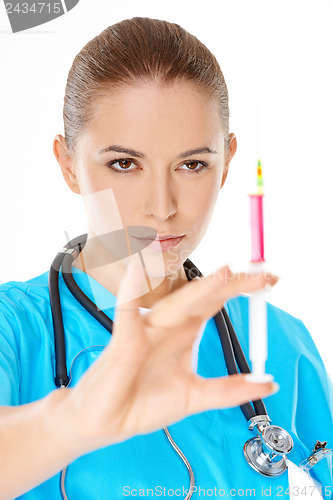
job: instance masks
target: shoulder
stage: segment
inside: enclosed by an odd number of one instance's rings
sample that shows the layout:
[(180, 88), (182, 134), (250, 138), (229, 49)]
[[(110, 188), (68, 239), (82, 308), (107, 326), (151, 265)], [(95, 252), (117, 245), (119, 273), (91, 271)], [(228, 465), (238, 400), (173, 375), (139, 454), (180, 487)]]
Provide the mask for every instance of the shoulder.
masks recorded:
[(12, 281), (0, 284), (0, 309), (14, 314), (17, 311), (23, 310), (25, 306), (29, 305), (33, 307), (33, 305), (38, 303), (40, 305), (44, 300), (49, 301), (48, 284), (48, 280), (49, 270), (40, 275), (24, 282), (20, 281)]
[[(295, 390), (300, 390), (298, 386), (316, 387), (317, 395), (320, 390), (329, 402), (332, 412), (333, 398), (333, 385), (320, 354), (310, 333), (302, 321), (267, 301), (267, 317), (268, 345), (267, 372), (278, 376), (279, 381), (284, 380), (287, 386), (295, 386)], [(225, 306), (227, 312), (239, 338), (245, 354), (248, 360), (249, 348), (248, 314), (249, 308), (249, 296), (241, 295), (228, 301)]]
[(6, 294), (10, 293), (10, 290), (20, 290), (24, 293), (28, 294), (30, 288), (36, 289), (45, 287), (48, 288), (48, 279), (49, 271), (45, 271), (45, 272), (37, 276), (25, 281), (11, 281), (4, 283), (0, 284), (0, 294)]
[[(229, 315), (232, 320), (242, 324), (244, 327), (248, 327), (249, 305), (249, 296), (242, 294), (234, 298), (230, 299), (226, 302), (225, 307)], [(290, 326), (295, 327), (298, 329), (304, 329), (305, 327), (303, 322), (289, 313), (267, 301), (267, 313), (268, 321), (284, 328)]]
[[(316, 346), (309, 332), (305, 326), (302, 320), (285, 311), (269, 302), (267, 302), (267, 312), (268, 344), (275, 345), (278, 341), (284, 352), (289, 345), (291, 352), (302, 353), (309, 357), (320, 357)], [(240, 333), (246, 343), (248, 343), (249, 315), (249, 296), (245, 295), (240, 295), (231, 299), (225, 304), (225, 308), (235, 329), (237, 334)]]
[[(29, 398), (25, 399), (24, 384), (32, 385), (29, 378), (32, 355), (46, 357), (44, 348), (51, 340), (47, 327), (50, 318), (48, 292), (48, 272), (24, 282), (14, 281), (0, 284), (0, 405), (16, 405), (23, 401), (30, 402)], [(39, 387), (41, 384), (37, 382), (35, 386)]]
[(38, 324), (40, 318), (45, 316), (49, 318), (50, 310), (50, 305), (48, 287), (48, 278), (49, 272), (47, 271), (38, 276), (24, 282), (18, 281), (12, 281), (4, 283), (0, 285), (0, 336), (4, 336), (10, 331), (16, 333), (22, 332), (32, 324)]

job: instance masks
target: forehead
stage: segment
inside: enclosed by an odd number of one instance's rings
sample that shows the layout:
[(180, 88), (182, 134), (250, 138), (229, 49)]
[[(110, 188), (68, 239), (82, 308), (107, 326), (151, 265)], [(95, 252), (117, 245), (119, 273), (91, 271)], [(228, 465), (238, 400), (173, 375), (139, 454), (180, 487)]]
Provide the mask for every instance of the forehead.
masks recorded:
[(224, 131), (216, 100), (189, 83), (179, 82), (166, 85), (150, 83), (135, 84), (118, 89), (104, 90), (92, 103), (92, 118), (87, 128), (83, 134), (83, 138), (92, 148), (101, 149), (110, 143), (116, 143), (153, 154), (165, 151), (171, 153), (199, 146), (211, 146), (217, 148), (224, 137)]

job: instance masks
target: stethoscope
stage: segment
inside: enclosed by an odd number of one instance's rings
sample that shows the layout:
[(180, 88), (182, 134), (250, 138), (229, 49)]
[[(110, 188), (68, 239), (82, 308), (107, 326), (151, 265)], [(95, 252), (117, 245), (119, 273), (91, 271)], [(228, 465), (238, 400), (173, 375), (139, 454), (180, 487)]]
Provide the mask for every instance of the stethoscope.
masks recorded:
[[(55, 384), (61, 388), (66, 388), (70, 381), (67, 373), (64, 329), (59, 292), (59, 273), (61, 268), (63, 278), (69, 290), (80, 304), (103, 326), (112, 334), (113, 321), (88, 298), (79, 287), (73, 277), (71, 270), (72, 264), (85, 246), (88, 234), (84, 234), (68, 242), (58, 253), (52, 263), (49, 275), (49, 289), (54, 331), (56, 371)], [(251, 467), (264, 476), (279, 476), (287, 469), (287, 460), (286, 455), (293, 449), (293, 440), (289, 433), (281, 427), (272, 425), (263, 401), (260, 399), (252, 402), (254, 407), (249, 402), (239, 406), (249, 426), (249, 430), (253, 430), (255, 436), (246, 441), (243, 448), (244, 456)], [(232, 324), (226, 311), (223, 307), (214, 317), (226, 363), (228, 375), (239, 374), (237, 363), (241, 373), (251, 373), (250, 369)], [(185, 464), (190, 477), (190, 488), (185, 500), (190, 500), (194, 487), (194, 475), (191, 466), (183, 453), (173, 440), (167, 428), (163, 428), (165, 435), (173, 448)], [(199, 279), (203, 276), (196, 266), (188, 258), (183, 265), (188, 280)], [(64, 499), (67, 499), (64, 487), (64, 473), (61, 482)]]

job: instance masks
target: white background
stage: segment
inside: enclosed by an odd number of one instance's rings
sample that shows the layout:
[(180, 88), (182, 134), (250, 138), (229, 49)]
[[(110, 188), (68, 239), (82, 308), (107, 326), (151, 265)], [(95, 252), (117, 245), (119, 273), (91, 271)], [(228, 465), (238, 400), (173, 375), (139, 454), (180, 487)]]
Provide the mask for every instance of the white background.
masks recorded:
[[(1, 103), (1, 152), (0, 211), (1, 217), (0, 282), (27, 280), (48, 270), (52, 259), (65, 242), (64, 229), (73, 237), (86, 231), (84, 215), (74, 216), (80, 208), (80, 197), (70, 192), (64, 181), (52, 151), (52, 141), (57, 132), (63, 134), (62, 107), (67, 75), (74, 57), (88, 41), (108, 26), (126, 18), (144, 16), (176, 22), (199, 38), (217, 57), (228, 85), (230, 100), (230, 129), (238, 138), (238, 150), (231, 164), (227, 181), (221, 193), (211, 225), (204, 239), (191, 258), (205, 275), (228, 262), (234, 271), (249, 269), (250, 247), (248, 194), (254, 186), (257, 155), (262, 159), (265, 190), (265, 234), (267, 269), (280, 276), (280, 282), (268, 295), (267, 300), (302, 320), (312, 334), (329, 372), (333, 377), (332, 348), (333, 325), (332, 316), (333, 244), (332, 240), (333, 132), (333, 1), (282, 0), (275, 2), (270, 0), (170, 1), (139, 1), (82, 0), (68, 14), (46, 24), (21, 33), (12, 34), (3, 3), (0, 4)], [(61, 205), (67, 214), (59, 217)]]

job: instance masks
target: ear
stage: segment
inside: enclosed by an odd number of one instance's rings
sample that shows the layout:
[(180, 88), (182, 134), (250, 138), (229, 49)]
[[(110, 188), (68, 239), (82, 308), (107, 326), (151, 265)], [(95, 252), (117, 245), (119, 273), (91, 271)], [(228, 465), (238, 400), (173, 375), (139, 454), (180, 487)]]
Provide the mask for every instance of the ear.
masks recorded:
[(231, 133), (229, 135), (229, 158), (226, 160), (222, 179), (220, 189), (222, 188), (226, 180), (229, 169), (229, 165), (231, 160), (236, 152), (237, 148), (237, 142), (235, 134)]
[(64, 178), (67, 184), (71, 190), (75, 193), (80, 194), (80, 189), (77, 177), (74, 171), (74, 165), (73, 160), (70, 154), (69, 154), (65, 138), (59, 134), (57, 134), (53, 142), (53, 151), (56, 158), (59, 164)]

